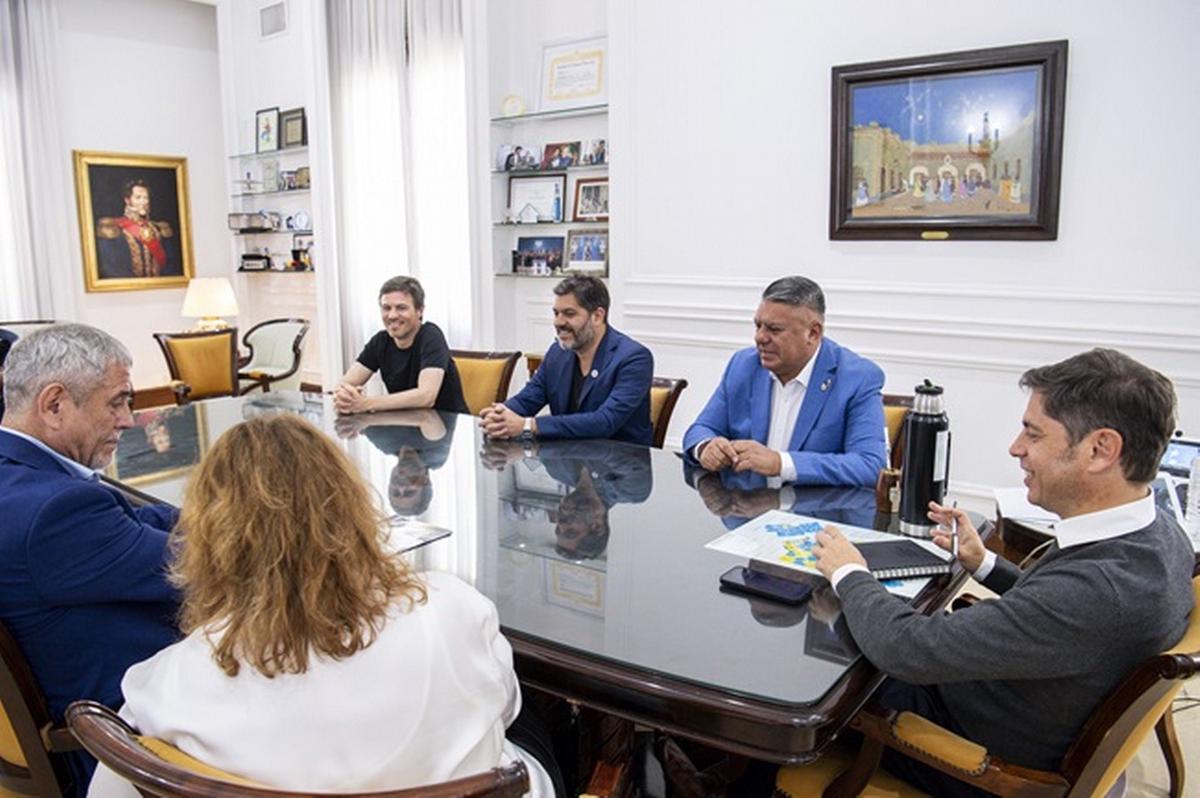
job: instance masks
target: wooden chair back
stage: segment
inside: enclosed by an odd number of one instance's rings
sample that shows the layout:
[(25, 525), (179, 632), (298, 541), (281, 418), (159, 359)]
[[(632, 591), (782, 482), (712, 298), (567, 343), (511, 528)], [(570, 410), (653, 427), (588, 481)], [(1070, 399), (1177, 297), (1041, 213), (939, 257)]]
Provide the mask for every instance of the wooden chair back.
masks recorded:
[(650, 392), (650, 417), (653, 433), (652, 445), (656, 448), (663, 448), (664, 443), (670, 420), (679, 397), (688, 384), (687, 379), (655, 376), (652, 380)]
[[(140, 735), (108, 708), (95, 702), (81, 701), (71, 705), (67, 712), (68, 724), (86, 750), (118, 775), (132, 783), (145, 795), (173, 798), (208, 798), (213, 795), (231, 798), (301, 798), (314, 793), (278, 790), (256, 785), (203, 763), (161, 740)], [(509, 766), (439, 784), (397, 790), (342, 794), (343, 798), (518, 798), (529, 788), (529, 779), (524, 764), (517, 762)]]
[(892, 468), (902, 469), (905, 443), (903, 434), (904, 422), (914, 403), (914, 395), (883, 394), (883, 400), (885, 423), (890, 453), (890, 460), (888, 465)]
[(543, 354), (526, 352), (524, 355), (528, 372), (528, 376), (532, 378), (541, 364), (544, 358)]
[(305, 318), (278, 318), (264, 321), (253, 326), (243, 335), (242, 342), (249, 354), (239, 362), (240, 393), (259, 387), (265, 392), (269, 391), (272, 384), (281, 389), (297, 389), (301, 380), (297, 375), (301, 362), (304, 340), (311, 324)]
[(510, 382), (520, 353), (515, 351), (488, 351), (450, 350), (461, 380), (465, 400), (470, 412), (476, 415), (486, 406), (503, 401), (507, 398)]
[(67, 793), (71, 781), (65, 762), (50, 754), (78, 749), (74, 739), (65, 728), (54, 726), (41, 691), (23, 654), (6, 628), (0, 623), (0, 794), (15, 793), (57, 798)]
[(238, 394), (237, 366), (237, 327), (230, 327), (221, 330), (177, 333), (153, 333), (154, 337), (164, 354), (172, 379), (182, 381), (190, 387), (190, 399), (195, 400), (223, 396), (234, 396)]

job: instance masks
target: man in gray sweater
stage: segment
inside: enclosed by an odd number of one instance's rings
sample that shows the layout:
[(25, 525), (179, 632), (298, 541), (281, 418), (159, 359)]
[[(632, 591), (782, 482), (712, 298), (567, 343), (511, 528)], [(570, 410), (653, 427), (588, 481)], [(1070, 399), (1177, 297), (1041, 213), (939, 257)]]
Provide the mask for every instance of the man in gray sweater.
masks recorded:
[[(994, 755), (1021, 766), (1055, 770), (1089, 715), (1138, 662), (1173, 645), (1183, 636), (1192, 607), (1193, 547), (1173, 518), (1158, 513), (1149, 486), (1174, 425), (1176, 398), (1168, 378), (1113, 350), (1095, 349), (1055, 364), (1026, 371), (1019, 383), (1031, 392), (1020, 432), (1008, 451), (1021, 462), (1029, 501), (1059, 515), (1055, 544), (1026, 572), (987, 551), (964, 511), (931, 504), (929, 517), (941, 525), (933, 540), (948, 551), (951, 517), (957, 517), (960, 563), (999, 597), (948, 615), (924, 616), (887, 591), (868, 573), (859, 551), (832, 527), (818, 536), (818, 566), (839, 595), (849, 628), (866, 657), (891, 677), (878, 696), (885, 707), (913, 711), (983, 745)], [(978, 795), (972, 788), (889, 750), (884, 763), (887, 769), (933, 795)]]

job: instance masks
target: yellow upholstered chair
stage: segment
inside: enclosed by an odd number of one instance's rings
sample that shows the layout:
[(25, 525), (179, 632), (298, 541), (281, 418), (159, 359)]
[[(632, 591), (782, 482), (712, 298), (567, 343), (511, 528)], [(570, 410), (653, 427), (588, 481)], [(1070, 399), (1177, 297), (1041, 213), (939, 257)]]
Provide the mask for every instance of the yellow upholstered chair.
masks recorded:
[(893, 468), (902, 468), (904, 450), (903, 430), (904, 422), (914, 403), (914, 396), (908, 395), (883, 394), (883, 399), (885, 423), (889, 448), (891, 453), (889, 466)]
[(264, 321), (251, 327), (243, 336), (242, 344), (250, 353), (238, 363), (239, 393), (261, 387), (264, 392), (270, 391), (272, 386), (279, 390), (298, 390), (300, 385), (299, 367), (301, 362), (303, 342), (309, 328), (308, 320), (300, 318), (281, 318)]
[(662, 449), (664, 443), (671, 416), (680, 395), (688, 384), (686, 379), (661, 377), (656, 376), (652, 380), (650, 392), (650, 417), (653, 433), (653, 447)]
[(527, 368), (529, 377), (532, 378), (541, 364), (544, 358), (543, 354), (526, 352), (524, 356), (526, 360)]
[[(895, 794), (868, 791), (883, 789), (882, 778), (893, 778), (877, 770), (883, 746), (891, 747), (973, 786), (1003, 795), (1023, 795), (1044, 798), (1101, 798), (1113, 787), (1153, 728), (1156, 733), (1168, 765), (1171, 798), (1182, 798), (1184, 769), (1171, 713), (1171, 704), (1185, 681), (1200, 672), (1200, 575), (1192, 580), (1196, 604), (1185, 635), (1172, 649), (1141, 662), (1093, 712), (1068, 751), (1057, 773), (1016, 767), (991, 756), (984, 747), (952, 733), (912, 713), (887, 711), (874, 704), (859, 712), (849, 724), (865, 737), (857, 758), (838, 783), (814, 790), (802, 781), (811, 766), (782, 769), (777, 778), (777, 788), (793, 795), (850, 795)], [(789, 787), (800, 785), (807, 791), (792, 792)], [(921, 795), (912, 789), (900, 795)]]
[[(87, 751), (118, 775), (134, 784), (145, 795), (178, 798), (206, 798), (219, 795), (228, 798), (298, 798), (313, 794), (278, 790), (254, 785), (246, 780), (211, 767), (161, 740), (140, 735), (108, 708), (92, 701), (80, 701), (71, 705), (67, 712), (67, 723)], [(529, 788), (528, 775), (523, 763), (517, 762), (511, 765), (461, 779), (416, 788), (355, 794), (362, 798), (518, 798)]]
[(493, 352), (458, 350), (450, 350), (461, 380), (464, 398), (471, 414), (478, 414), (485, 406), (504, 401), (507, 397), (512, 375), (521, 353), (514, 351), (497, 351)]
[(237, 327), (231, 327), (220, 330), (179, 333), (154, 333), (154, 337), (163, 351), (172, 379), (186, 383), (190, 389), (189, 398), (195, 400), (221, 396), (233, 396), (239, 393), (237, 374)]
[(23, 654), (5, 627), (0, 623), (0, 796), (31, 795), (58, 797), (64, 795), (71, 781), (64, 762), (50, 754), (79, 749), (68, 729), (53, 726), (43, 697)]

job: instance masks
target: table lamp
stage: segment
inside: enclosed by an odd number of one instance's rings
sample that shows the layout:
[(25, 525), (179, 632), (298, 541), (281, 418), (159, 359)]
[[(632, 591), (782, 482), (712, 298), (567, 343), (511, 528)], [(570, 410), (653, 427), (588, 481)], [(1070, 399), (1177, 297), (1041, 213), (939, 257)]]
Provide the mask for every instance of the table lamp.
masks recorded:
[(220, 330), (230, 326), (222, 317), (237, 316), (239, 312), (235, 294), (228, 278), (218, 277), (216, 278), (195, 278), (189, 281), (181, 313), (185, 317), (199, 319), (195, 327), (199, 330)]

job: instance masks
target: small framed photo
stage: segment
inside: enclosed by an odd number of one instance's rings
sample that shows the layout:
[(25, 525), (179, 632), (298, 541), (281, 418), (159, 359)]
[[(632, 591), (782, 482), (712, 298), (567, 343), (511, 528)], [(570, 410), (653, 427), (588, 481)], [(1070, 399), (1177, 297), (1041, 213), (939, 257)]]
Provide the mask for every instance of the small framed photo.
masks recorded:
[(540, 164), (542, 149), (540, 145), (517, 144), (501, 144), (497, 150), (494, 171), (513, 171), (538, 169)]
[(576, 221), (607, 221), (609, 217), (609, 201), (608, 196), (609, 180), (606, 176), (597, 178), (581, 178), (576, 181), (572, 218)]
[(559, 142), (547, 144), (544, 149), (541, 168), (545, 170), (565, 169), (579, 164), (580, 146), (580, 141), (571, 142)]
[(281, 140), (280, 148), (284, 149), (303, 146), (307, 145), (307, 128), (305, 111), (303, 107), (299, 107), (279, 113), (280, 140)]
[(607, 79), (606, 75), (607, 45), (606, 37), (593, 38), (546, 45), (543, 50), (540, 105), (540, 111), (564, 110), (607, 103)]
[(582, 141), (579, 164), (592, 166), (607, 164), (608, 160), (606, 139), (591, 139)]
[(256, 132), (255, 152), (273, 151), (279, 149), (279, 122), (280, 116), (278, 106), (257, 111), (255, 118), (256, 122), (255, 126)]
[(569, 231), (567, 243), (567, 260), (566, 271), (606, 276), (608, 272), (608, 229), (582, 229)]
[(514, 176), (509, 178), (509, 194), (508, 201), (510, 213), (517, 218), (525, 218), (527, 206), (535, 212), (537, 221), (561, 222), (564, 218), (564, 207), (566, 187), (566, 175), (554, 175), (550, 176), (530, 176), (520, 177)]
[(549, 275), (561, 273), (563, 264), (564, 239), (561, 235), (552, 237), (518, 237), (517, 249), (513, 253), (513, 270), (514, 274), (537, 275)]

